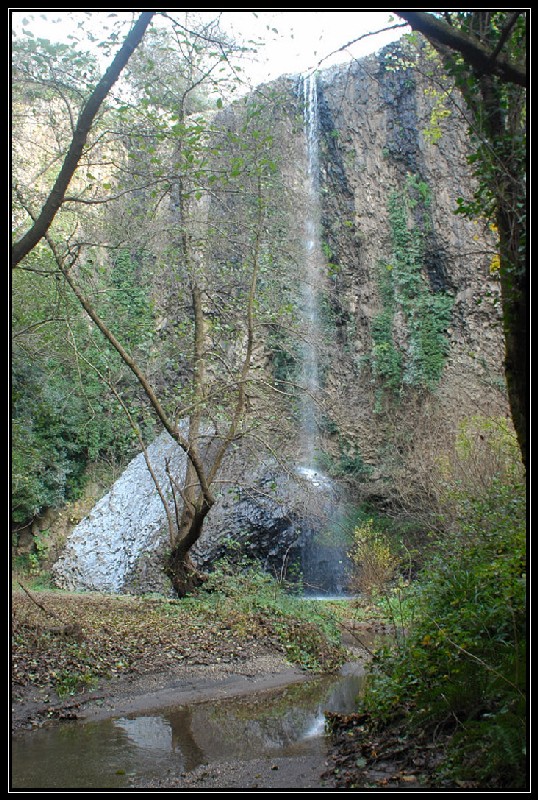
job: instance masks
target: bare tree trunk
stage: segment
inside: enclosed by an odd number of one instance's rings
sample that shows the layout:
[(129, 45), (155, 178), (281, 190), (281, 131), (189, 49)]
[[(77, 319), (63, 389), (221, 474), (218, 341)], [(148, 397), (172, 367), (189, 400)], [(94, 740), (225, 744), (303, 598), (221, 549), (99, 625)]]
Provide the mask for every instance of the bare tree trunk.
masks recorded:
[(521, 263), (520, 243), (524, 235), (511, 205), (507, 208), (503, 204), (497, 214), (500, 243), (500, 274), (505, 346), (505, 375), (512, 419), (521, 453), (523, 465), (527, 467), (527, 425), (528, 359), (527, 299), (528, 289), (528, 278), (525, 265)]
[[(527, 467), (527, 434), (528, 350), (527, 307), (528, 281), (525, 246), (526, 240), (526, 218), (522, 211), (525, 207), (526, 200), (522, 166), (515, 145), (520, 130), (512, 127), (517, 119), (517, 112), (511, 116), (509, 107), (504, 110), (504, 99), (498, 86), (491, 76), (485, 75), (478, 79), (484, 112), (484, 121), (494, 152), (493, 168), (488, 175), (489, 184), (496, 199), (496, 220), (499, 239), (499, 271), (501, 290), (503, 327), (505, 346), (505, 378), (512, 419), (520, 450), (523, 465)], [(512, 99), (516, 110), (519, 101)]]
[[(203, 408), (195, 402), (191, 403), (191, 424), (187, 439), (182, 435), (177, 425), (170, 420), (149, 381), (136, 362), (106, 325), (80, 288), (72, 274), (73, 264), (66, 264), (51, 238), (46, 234), (47, 241), (60, 271), (85, 311), (134, 374), (163, 426), (187, 455), (186, 481), (180, 492), (184, 504), (181, 519), (176, 512), (176, 531), (170, 532), (171, 550), (167, 571), (179, 596), (183, 596), (200, 583), (201, 579), (194, 569), (188, 556), (189, 551), (201, 535), (203, 522), (214, 502), (204, 464), (198, 449), (198, 444)], [(204, 329), (200, 295), (198, 291), (193, 291), (193, 301), (198, 322), (198, 329), (195, 345), (198, 357), (194, 372), (195, 399), (201, 400), (204, 388), (205, 374), (202, 364), (204, 341)], [(157, 488), (166, 508), (170, 531), (171, 518), (163, 493)]]
[[(181, 493), (183, 508), (178, 524), (177, 534), (168, 561), (167, 572), (178, 595), (183, 596), (200, 583), (202, 579), (192, 564), (189, 553), (202, 534), (203, 522), (214, 502), (212, 494), (208, 491), (204, 491), (192, 461), (187, 460), (184, 483)], [(190, 453), (195, 452), (201, 464), (202, 459), (198, 449), (202, 428), (206, 384), (207, 380), (205, 358), (206, 342), (205, 323), (201, 288), (193, 275), (191, 290), (191, 294), (195, 328), (194, 337), (194, 354), (192, 388), (192, 399), (193, 411), (190, 416), (188, 437)], [(187, 240), (183, 239), (184, 258), (188, 259)]]
[[(264, 217), (264, 206), (262, 200), (262, 180), (259, 176), (257, 187), (257, 216), (251, 251), (248, 258), (250, 265), (250, 282), (245, 310), (245, 350), (236, 381), (236, 400), (231, 409), (228, 427), (212, 457), (200, 453), (199, 442), (203, 435), (202, 425), (207, 413), (206, 409), (208, 382), (206, 363), (208, 346), (202, 286), (191, 268), (191, 297), (195, 323), (192, 392), (189, 405), (181, 413), (182, 419), (189, 415), (189, 433), (184, 436), (177, 423), (169, 417), (148, 379), (137, 362), (110, 330), (81, 289), (73, 273), (76, 255), (67, 263), (49, 235), (45, 235), (59, 269), (83, 308), (137, 379), (160, 422), (187, 455), (187, 463), (184, 483), (181, 488), (173, 475), (168, 474), (173, 490), (178, 491), (183, 502), (181, 513), (176, 499), (175, 531), (170, 530), (171, 548), (166, 570), (178, 595), (185, 596), (202, 582), (203, 578), (191, 562), (190, 552), (202, 534), (204, 522), (215, 501), (211, 488), (231, 444), (243, 435), (242, 425), (247, 407), (247, 388), (254, 350), (255, 316), (254, 312), (257, 283), (260, 265), (260, 251)], [(187, 236), (182, 234), (180, 245), (185, 266), (191, 261), (190, 244)], [(172, 515), (167, 513), (169, 524)], [(159, 491), (163, 503), (164, 494)]]
[[(189, 553), (201, 536), (205, 519), (214, 503), (214, 497), (201, 487), (192, 463), (187, 463), (186, 478), (182, 494), (184, 506), (178, 530), (178, 540), (170, 555), (167, 572), (178, 595), (183, 596), (202, 582), (203, 578), (192, 565)], [(226, 433), (205, 472), (208, 486), (215, 480), (230, 445), (240, 434), (240, 426), (246, 412), (247, 385), (254, 349), (254, 308), (259, 268), (261, 237), (264, 213), (262, 199), (262, 183), (259, 177), (257, 187), (257, 198), (258, 208), (255, 233), (251, 255), (251, 275), (245, 316), (246, 334), (246, 347), (237, 383), (237, 397)], [(192, 296), (195, 324), (195, 349), (193, 379), (193, 402), (195, 409), (190, 419), (189, 440), (191, 448), (198, 453), (197, 443), (200, 438), (207, 381), (205, 360), (206, 344), (206, 334), (202, 295), (199, 285), (193, 280)]]
[(205, 519), (212, 506), (202, 495), (196, 506), (191, 506), (185, 503), (180, 526), (178, 530), (178, 541), (176, 545), (171, 551), (167, 560), (166, 571), (178, 596), (184, 597), (203, 583), (204, 577), (193, 564), (190, 555), (190, 551), (201, 535)]

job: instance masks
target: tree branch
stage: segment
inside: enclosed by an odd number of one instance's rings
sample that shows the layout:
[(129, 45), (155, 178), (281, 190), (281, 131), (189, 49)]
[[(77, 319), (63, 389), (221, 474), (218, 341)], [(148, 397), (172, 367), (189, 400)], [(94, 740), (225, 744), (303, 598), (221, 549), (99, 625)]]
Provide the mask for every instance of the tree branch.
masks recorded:
[[(142, 371), (136, 361), (127, 351), (107, 326), (84, 294), (71, 273), (71, 265), (67, 265), (62, 258), (50, 236), (46, 234), (47, 242), (54, 256), (59, 270), (84, 310), (118, 354), (124, 363), (131, 371), (138, 381), (158, 418), (169, 434), (185, 452), (196, 473), (205, 496), (211, 497), (203, 463), (197, 451), (193, 449), (190, 442), (183, 437), (176, 424), (172, 422), (165, 411), (148, 379)], [(72, 262), (76, 261), (76, 254)]]
[(29, 230), (12, 247), (12, 267), (16, 266), (37, 244), (44, 236), (63, 202), (66, 191), (79, 163), (85, 145), (94, 120), (104, 100), (143, 37), (148, 26), (155, 12), (142, 12), (107, 71), (94, 90), (80, 114), (73, 134), (72, 141), (53, 187), (40, 213)]
[(318, 70), (322, 63), (334, 55), (347, 49), (365, 38), (400, 28), (407, 27), (407, 23), (398, 23), (373, 31), (361, 35), (332, 51), (317, 62), (316, 70), (317, 68)]
[(496, 51), (491, 51), (477, 39), (454, 27), (429, 13), (423, 12), (393, 11), (404, 20), (415, 30), (421, 33), (435, 46), (444, 45), (461, 54), (465, 61), (480, 73), (498, 76), (502, 81), (526, 87), (527, 83), (527, 75), (525, 69), (499, 56)]

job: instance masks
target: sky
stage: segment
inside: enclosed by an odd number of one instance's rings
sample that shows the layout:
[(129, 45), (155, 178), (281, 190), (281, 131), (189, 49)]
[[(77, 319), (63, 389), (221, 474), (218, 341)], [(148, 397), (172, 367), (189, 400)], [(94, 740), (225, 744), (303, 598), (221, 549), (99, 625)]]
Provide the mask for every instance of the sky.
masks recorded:
[[(222, 12), (222, 24), (242, 42), (252, 39), (263, 39), (265, 46), (260, 48), (256, 61), (244, 66), (254, 85), (288, 73), (297, 74), (308, 72), (319, 65), (323, 68), (350, 59), (348, 51), (329, 56), (348, 42), (372, 31), (380, 30), (401, 21), (391, 16), (391, 11), (338, 9), (334, 10), (251, 10), (203, 9), (202, 13), (212, 15)], [(82, 17), (95, 24), (94, 30), (99, 31), (115, 9), (19, 9), (11, 8), (12, 30), (30, 29), (39, 37), (65, 41), (69, 32), (76, 32), (76, 24)], [(366, 37), (350, 51), (355, 58), (374, 52), (400, 36), (407, 29), (401, 28), (378, 35)], [(132, 15), (119, 8), (118, 15), (131, 19)], [(62, 20), (54, 25), (51, 20)], [(173, 12), (174, 8), (163, 10)]]
[(272, 79), (287, 73), (298, 74), (313, 70), (322, 60), (321, 67), (326, 67), (336, 63), (349, 60), (351, 55), (356, 58), (372, 53), (401, 36), (403, 29), (366, 37), (347, 52), (334, 52), (350, 41), (370, 32), (380, 30), (401, 21), (392, 17), (391, 12), (387, 11), (342, 9), (338, 10), (282, 10), (247, 12), (225, 12), (232, 30), (236, 30), (239, 36), (250, 30), (257, 36), (263, 37), (267, 44), (259, 54), (261, 64), (258, 72), (261, 80)]

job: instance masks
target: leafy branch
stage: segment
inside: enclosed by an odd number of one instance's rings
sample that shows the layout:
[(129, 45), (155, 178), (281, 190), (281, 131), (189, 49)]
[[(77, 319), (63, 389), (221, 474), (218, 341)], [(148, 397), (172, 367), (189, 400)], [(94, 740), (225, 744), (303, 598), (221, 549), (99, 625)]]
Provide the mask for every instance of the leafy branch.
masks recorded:
[(142, 39), (155, 12), (142, 12), (113, 61), (83, 107), (74, 130), (70, 146), (66, 154), (62, 167), (39, 215), (35, 218), (31, 227), (12, 247), (12, 268), (17, 266), (22, 259), (30, 252), (45, 235), (64, 201), (65, 193), (78, 166), (89, 134), (96, 116), (105, 98), (125, 67), (130, 57)]

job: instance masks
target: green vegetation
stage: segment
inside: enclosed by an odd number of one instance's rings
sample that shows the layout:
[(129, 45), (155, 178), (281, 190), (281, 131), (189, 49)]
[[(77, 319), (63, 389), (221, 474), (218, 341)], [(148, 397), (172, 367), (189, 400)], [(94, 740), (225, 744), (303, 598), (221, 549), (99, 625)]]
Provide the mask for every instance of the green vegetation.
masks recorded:
[[(111, 463), (122, 463), (133, 454), (134, 435), (129, 422), (114, 393), (119, 390), (125, 400), (133, 397), (132, 380), (111, 348), (98, 333), (91, 330), (72, 298), (65, 294), (63, 284), (49, 275), (50, 258), (42, 248), (33, 252), (35, 272), (16, 270), (13, 275), (12, 430), (12, 520), (18, 524), (26, 523), (46, 508), (56, 508), (78, 497), (85, 483), (87, 466), (97, 459)], [(153, 322), (147, 290), (141, 282), (130, 254), (122, 250), (113, 265), (109, 288), (108, 276), (100, 274), (100, 289), (106, 297), (106, 312), (131, 347), (139, 350), (147, 346), (152, 336)]]
[(337, 455), (321, 449), (317, 456), (318, 466), (327, 475), (334, 478), (354, 478), (358, 479), (367, 477), (371, 473), (371, 468), (364, 460), (362, 455), (354, 443), (341, 432), (337, 424), (327, 416), (323, 423), (324, 430), (337, 441), (338, 451)]
[(276, 385), (286, 390), (289, 390), (289, 385), (297, 379), (297, 374), (299, 369), (300, 357), (299, 349), (297, 343), (282, 329), (275, 326), (270, 328), (267, 341), (271, 356), (271, 362), (272, 372)]
[(383, 590), (392, 580), (399, 565), (399, 561), (389, 543), (387, 536), (374, 528), (374, 519), (368, 519), (363, 524), (356, 527), (353, 533), (353, 544), (349, 554), (355, 569), (357, 588), (365, 595), (369, 597)]
[[(185, 27), (145, 42), (129, 65), (129, 102), (105, 104), (96, 120), (68, 196), (29, 250), (20, 256), (13, 276), (12, 517), (16, 526), (25, 526), (46, 507), (58, 507), (80, 496), (91, 462), (122, 463), (132, 452), (135, 427), (152, 434), (148, 398), (164, 426), (174, 431), (178, 419), (191, 416), (193, 438), (181, 446), (192, 455), (203, 415), (218, 423), (220, 440), (230, 446), (248, 429), (275, 451), (289, 435), (282, 416), (274, 424), (272, 398), (254, 360), (265, 347), (278, 392), (297, 398), (291, 386), (298, 377), (300, 304), (288, 276), (296, 260), (294, 220), (279, 172), (274, 133), (284, 103), (253, 96), (231, 113), (215, 95), (217, 72), (236, 48), (206, 50), (209, 28), (190, 39)], [(354, 522), (350, 556), (356, 567), (355, 585), (394, 625), (397, 643), (376, 656), (363, 705), (378, 730), (405, 723), (405, 736), (426, 734), (445, 748), (437, 773), (438, 784), (520, 789), (525, 783), (526, 610), (525, 493), (508, 423), (475, 418), (463, 422), (452, 450), (435, 451), (436, 469), (424, 491), (410, 467), (399, 480), (416, 493), (435, 532), (418, 559), (417, 547), (367, 514)], [(14, 683), (53, 687), (60, 697), (94, 686), (98, 678), (225, 659), (240, 661), (245, 647), (273, 648), (306, 670), (330, 672), (344, 661), (334, 606), (303, 601), (252, 564), (221, 561), (196, 593), (180, 602), (157, 598), (83, 598), (48, 591), (41, 605), (18, 593), (14, 601)], [(489, 268), (498, 271), (501, 283), (511, 412), (525, 458), (526, 406), (526, 112), (524, 88), (470, 67), (459, 54), (442, 56), (472, 113), (474, 195), (457, 199), (459, 214), (488, 220), (500, 239)], [(378, 274), (379, 312), (372, 320), (370, 363), (380, 412), (384, 402), (436, 391), (447, 359), (453, 299), (446, 291), (434, 291), (427, 275), (433, 242), (429, 187), (418, 175), (412, 175), (387, 198), (391, 245)], [(67, 151), (81, 104), (98, 80), (96, 61), (66, 45), (25, 41), (14, 50), (14, 212), (17, 237), (33, 225)], [(446, 12), (452, 27), (489, 46), (492, 66), (504, 47), (518, 64), (524, 55), (526, 27), (523, 12)], [(370, 472), (357, 445), (330, 422), (327, 427), (336, 449), (320, 463), (332, 477), (363, 478)], [(202, 459), (195, 460), (181, 495), (197, 516), (196, 536), (213, 501)], [(427, 464), (424, 441), (410, 425), (402, 431), (392, 417), (393, 430), (380, 445), (403, 462), (415, 447), (416, 463)], [(45, 531), (13, 566), (27, 570), (37, 590), (49, 587), (41, 563), (48, 555)], [(439, 141), (451, 86), (430, 91), (430, 145)], [(347, 321), (334, 293), (322, 298), (322, 317), (327, 330)], [(336, 247), (323, 243), (328, 276), (337, 290), (343, 277)], [(384, 69), (394, 71), (401, 63), (388, 55)], [(149, 377), (134, 384), (132, 366)], [(208, 472), (216, 483), (221, 455)], [(353, 231), (348, 208), (340, 224)], [(260, 425), (266, 408), (270, 409), (267, 431)], [(202, 492), (185, 499), (199, 479)], [(127, 360), (110, 343), (120, 339)]]
[(182, 665), (240, 661), (254, 655), (270, 651), (280, 653), (290, 662), (312, 672), (332, 672), (345, 661), (346, 652), (340, 644), (340, 633), (332, 612), (325, 605), (287, 594), (275, 580), (252, 565), (234, 566), (223, 560), (197, 594), (178, 602), (154, 595), (141, 597), (65, 593), (57, 591), (13, 593), (13, 680), (15, 688), (29, 684), (54, 689), (60, 697), (93, 688), (99, 679), (169, 669)]
[[(433, 391), (439, 383), (450, 344), (445, 331), (450, 323), (453, 300), (446, 292), (431, 292), (424, 269), (425, 238), (431, 227), (428, 211), (430, 200), (429, 186), (415, 176), (409, 175), (405, 190), (393, 192), (389, 199), (389, 215), (391, 227), (392, 249), (391, 261), (379, 265), (378, 285), (383, 309), (372, 319), (372, 371), (379, 384), (378, 402), (386, 392), (393, 396), (399, 396), (407, 386)], [(395, 341), (395, 318), (397, 313), (403, 318), (405, 325), (405, 341)]]
[[(447, 786), (459, 781), (483, 788), (523, 788), (525, 782), (526, 700), (526, 504), (521, 472), (508, 457), (517, 447), (514, 435), (501, 430), (493, 437), (486, 427), (478, 429), (476, 423), (463, 426), (457, 444), (458, 463), (452, 465), (445, 488), (445, 503), (452, 508), (446, 519), (451, 521), (442, 536), (436, 535), (432, 554), (415, 582), (406, 590), (405, 605), (398, 604), (403, 584), (388, 588), (398, 563), (385, 533), (375, 529), (372, 522), (357, 528), (353, 554), (364, 572), (367, 589), (383, 599), (392, 616), (401, 622), (397, 647), (380, 651), (373, 664), (362, 710), (370, 711), (376, 727), (397, 725), (405, 714), (407, 735), (433, 734), (446, 748), (438, 774), (438, 785)], [(487, 436), (490, 459), (495, 458), (496, 471), (486, 480), (472, 471), (477, 457), (475, 441), (483, 443)]]
[[(117, 337), (121, 339), (130, 350), (148, 348), (153, 338), (154, 326), (149, 290), (144, 284), (148, 282), (147, 270), (143, 270), (143, 254), (131, 254), (128, 250), (122, 249), (116, 256), (111, 273), (111, 288), (107, 295), (107, 317)], [(145, 278), (140, 277), (145, 274)]]
[(254, 564), (244, 560), (238, 565), (224, 559), (216, 565), (198, 596), (184, 602), (203, 606), (223, 620), (232, 620), (235, 630), (253, 633), (253, 629), (263, 629), (285, 654), (288, 659), (304, 668), (318, 672), (333, 671), (345, 661), (345, 652), (340, 645), (340, 632), (330, 612), (323, 604), (304, 600), (298, 595), (289, 593), (286, 585), (281, 584)]
[[(468, 188), (472, 191), (457, 199), (458, 211), (472, 219), (484, 219), (495, 225), (498, 235), (498, 262), (506, 353), (505, 372), (512, 417), (518, 438), (522, 459), (526, 463), (528, 375), (528, 331), (527, 326), (529, 281), (527, 271), (526, 222), (527, 149), (526, 142), (527, 120), (526, 110), (527, 14), (525, 10), (480, 10), (434, 13), (398, 12), (414, 29), (424, 33), (440, 56), (444, 72), (440, 82), (448, 88), (446, 77), (450, 76), (465, 102), (469, 116), (469, 133), (474, 151), (469, 158), (475, 179)], [(483, 63), (477, 68), (477, 58)], [(432, 33), (432, 22), (437, 32)]]
[(423, 132), (426, 139), (433, 144), (437, 144), (440, 140), (442, 136), (442, 126), (445, 120), (451, 117), (452, 113), (451, 109), (446, 106), (450, 98), (450, 94), (449, 90), (441, 90), (437, 88), (429, 87), (424, 91), (425, 97), (431, 98), (432, 106), (428, 127)]

